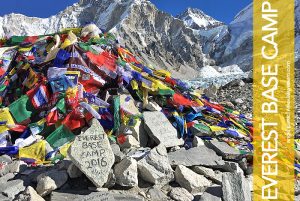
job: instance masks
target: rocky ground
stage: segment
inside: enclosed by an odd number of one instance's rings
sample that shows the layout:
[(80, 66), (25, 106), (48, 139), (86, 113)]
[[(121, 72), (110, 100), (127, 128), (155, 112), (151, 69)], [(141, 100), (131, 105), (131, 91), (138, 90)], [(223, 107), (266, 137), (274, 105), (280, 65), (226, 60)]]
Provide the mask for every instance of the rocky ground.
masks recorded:
[(230, 102), (233, 104), (233, 108), (239, 111), (248, 116), (252, 116), (253, 101), (252, 100), (252, 80), (246, 79), (242, 79), (244, 80), (236, 80), (231, 82), (224, 86), (219, 89), (215, 97), (216, 97), (215, 100), (219, 102)]
[[(0, 200), (16, 200), (20, 201), (27, 200), (41, 201), (84, 200), (131, 200), (167, 200), (188, 201), (192, 200), (213, 201), (251, 200), (252, 180), (252, 167), (248, 165), (246, 158), (238, 151), (227, 144), (216, 139), (209, 141), (204, 141), (195, 135), (192, 144), (192, 148), (186, 150), (183, 146), (183, 140), (176, 138), (177, 131), (162, 113), (148, 107), (150, 111), (143, 111), (144, 123), (134, 129), (132, 135), (125, 136), (124, 142), (120, 139), (116, 142), (107, 136), (97, 120), (92, 120), (89, 128), (76, 137), (68, 152), (68, 156), (56, 164), (33, 167), (6, 155), (0, 157), (1, 168), (0, 173)], [(136, 110), (132, 104), (131, 109)]]
[[(143, 112), (145, 122), (135, 129), (135, 134), (126, 136), (125, 143), (116, 142), (109, 139), (97, 121), (91, 121), (91, 127), (76, 137), (75, 141), (69, 151), (68, 157), (54, 165), (49, 165), (34, 167), (30, 167), (25, 164), (6, 155), (0, 157), (1, 166), (0, 171), (0, 200), (35, 200), (39, 201), (84, 200), (168, 200), (187, 201), (191, 200), (212, 201), (251, 200), (252, 182), (252, 168), (242, 155), (226, 143), (217, 140), (205, 141), (195, 136), (192, 143), (193, 148), (186, 150), (183, 146), (183, 141), (174, 138), (176, 131), (162, 113), (155, 111), (154, 106), (149, 112)], [(206, 90), (214, 100), (225, 103), (249, 116), (252, 114), (252, 83), (250, 79), (246, 79), (231, 82), (217, 90), (212, 88)], [(299, 133), (299, 119), (300, 110), (296, 108), (297, 132)], [(300, 87), (298, 80), (300, 74), (297, 70), (296, 89), (297, 95)], [(300, 194), (298, 182), (296, 180), (296, 195)], [(295, 100), (299, 103), (299, 95)]]

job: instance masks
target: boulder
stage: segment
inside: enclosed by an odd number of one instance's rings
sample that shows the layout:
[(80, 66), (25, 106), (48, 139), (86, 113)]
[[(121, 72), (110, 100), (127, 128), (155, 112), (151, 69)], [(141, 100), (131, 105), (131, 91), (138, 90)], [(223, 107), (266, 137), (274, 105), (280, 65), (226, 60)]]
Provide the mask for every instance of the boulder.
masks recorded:
[(28, 186), (22, 194), (19, 194), (15, 200), (16, 201), (25, 201), (23, 200), (30, 201), (45, 201), (31, 186)]
[(147, 194), (151, 197), (149, 198), (153, 201), (167, 201), (168, 199), (168, 198), (159, 188), (155, 187), (151, 187), (148, 191)]
[(105, 183), (103, 187), (105, 188), (109, 188), (113, 187), (116, 183), (116, 179), (113, 169), (111, 169), (109, 173), (107, 182)]
[(217, 93), (218, 91), (218, 87), (216, 85), (212, 84), (208, 87), (209, 88), (204, 89), (204, 94), (211, 98), (216, 98)]
[(138, 185), (138, 179), (137, 162), (135, 159), (128, 157), (126, 158), (124, 158), (120, 163), (116, 164), (114, 168), (114, 172), (116, 179), (116, 183), (122, 186), (129, 187), (133, 187)]
[(111, 147), (115, 157), (115, 163), (117, 163), (121, 161), (125, 156), (120, 150), (120, 148), (118, 144), (111, 144)]
[(158, 144), (163, 144), (166, 148), (171, 147), (179, 145), (183, 145), (184, 141), (183, 140), (178, 138), (177, 135), (177, 131), (169, 121), (165, 115), (161, 112), (155, 111), (157, 112), (145, 112), (143, 113), (144, 121), (144, 127), (149, 136)]
[(198, 174), (202, 175), (211, 180), (217, 184), (221, 184), (222, 182), (222, 173), (217, 171), (216, 172), (213, 170), (212, 169), (201, 166), (195, 166), (191, 169)]
[(77, 136), (68, 151), (68, 156), (77, 167), (93, 182), (96, 187), (102, 187), (106, 182), (108, 178), (109, 172), (112, 167), (114, 163), (115, 158), (112, 150), (107, 136), (97, 119), (93, 119), (90, 127), (84, 132)]
[(11, 180), (0, 184), (0, 192), (2, 192), (2, 194), (10, 198), (14, 198), (16, 195), (25, 190), (25, 188), (23, 180), (19, 180), (19, 179), (17, 180)]
[(162, 109), (156, 102), (150, 101), (149, 101), (145, 108), (146, 109), (150, 111), (161, 111)]
[(152, 184), (155, 184), (159, 186), (162, 186), (168, 183), (173, 180), (174, 180), (174, 174), (172, 169), (169, 163), (167, 152), (165, 146), (161, 144), (154, 148), (143, 158), (139, 161), (138, 162), (138, 172), (140, 177), (144, 180)]
[(64, 185), (67, 181), (68, 179), (68, 175), (66, 170), (55, 170), (55, 169), (53, 170), (42, 174), (37, 177), (37, 185), (36, 190), (40, 196), (45, 196), (51, 193), (52, 191), (57, 189)]
[(196, 136), (194, 136), (192, 143), (193, 147), (197, 147), (205, 145), (203, 140), (200, 138)]
[(119, 134), (126, 134), (131, 135), (139, 142), (139, 146), (146, 147), (148, 142), (148, 135), (145, 130), (144, 127), (143, 123), (141, 119), (135, 119), (135, 124), (133, 125), (126, 125), (122, 124), (119, 129)]
[(135, 105), (135, 102), (133, 98), (130, 94), (121, 94), (120, 97), (120, 105), (123, 110), (127, 113), (131, 114), (132, 115), (139, 115), (140, 113), (138, 109)]
[(74, 164), (72, 164), (74, 163), (70, 164), (67, 170), (67, 172), (69, 176), (69, 177), (73, 179), (73, 178), (77, 178), (81, 176), (82, 174), (81, 170)]
[(122, 150), (123, 150), (127, 148), (138, 147), (140, 147), (140, 145), (139, 141), (136, 140), (134, 136), (130, 135), (127, 135), (126, 137), (126, 141), (121, 144), (120, 142), (119, 145)]
[(2, 163), (1, 162), (2, 166), (0, 170), (0, 177), (5, 175), (9, 173), (18, 173), (20, 170), (20, 166), (21, 162), (17, 160), (15, 161), (10, 161), (10, 157), (9, 159), (8, 156), (4, 156), (1, 160), (2, 160)]
[(190, 201), (194, 200), (194, 196), (188, 191), (184, 188), (177, 187), (173, 188), (172, 189), (169, 194), (169, 195), (173, 200), (178, 201)]
[(197, 166), (197, 165), (215, 168), (219, 168), (223, 166), (225, 164), (221, 157), (217, 155), (214, 151), (210, 149), (205, 146), (201, 146), (199, 147), (195, 147), (187, 150), (183, 148), (174, 152), (172, 152), (168, 153), (168, 157), (171, 165), (176, 165), (193, 166)]
[(241, 169), (238, 163), (229, 161), (225, 161), (225, 163), (223, 167), (221, 169), (227, 172), (232, 172), (244, 174), (243, 170)]
[(222, 156), (224, 158), (222, 159), (233, 160), (237, 159), (242, 156), (242, 154), (238, 151), (240, 150), (235, 149), (227, 144), (226, 142), (221, 142), (216, 140), (212, 140), (206, 143), (206, 145), (210, 148), (214, 150), (217, 154)]
[(178, 184), (180, 184), (180, 186), (186, 189), (191, 193), (194, 194), (201, 193), (205, 191), (207, 187), (209, 187), (212, 183), (211, 181), (207, 179), (202, 175), (197, 174), (191, 170), (182, 165), (180, 165), (176, 167), (175, 174), (175, 179)]
[(225, 201), (241, 200), (246, 201), (251, 201), (251, 195), (249, 183), (247, 182), (242, 174), (243, 173), (235, 173), (225, 172), (227, 173), (223, 173), (222, 183), (223, 199)]
[(6, 155), (2, 155), (1, 157), (0, 155), (0, 164), (8, 164), (12, 162), (12, 160), (10, 156)]
[(222, 198), (220, 197), (218, 197), (207, 192), (204, 192), (201, 196), (199, 200), (200, 201), (222, 201)]

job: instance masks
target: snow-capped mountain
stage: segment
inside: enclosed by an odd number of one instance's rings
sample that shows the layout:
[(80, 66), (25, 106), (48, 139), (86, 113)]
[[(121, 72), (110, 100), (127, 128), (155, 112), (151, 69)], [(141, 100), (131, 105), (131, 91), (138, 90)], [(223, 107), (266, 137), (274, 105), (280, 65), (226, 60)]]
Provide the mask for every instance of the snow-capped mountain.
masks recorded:
[(63, 11), (55, 15), (48, 18), (41, 18), (29, 17), (19, 14), (11, 14), (0, 17), (0, 35), (32, 35), (52, 33), (59, 31), (63, 28), (72, 27), (83, 26), (87, 23), (93, 22), (99, 27), (115, 33), (128, 48), (142, 59), (145, 63), (153, 66), (170, 70), (176, 77), (196, 77), (197, 73), (196, 69), (199, 67), (213, 64), (213, 61), (208, 58), (203, 54), (200, 40), (194, 34), (193, 30), (189, 28), (180, 20), (173, 17), (169, 14), (158, 10), (150, 1), (146, 0), (80, 0), (79, 2), (67, 8)]
[(186, 11), (176, 17), (184, 21), (185, 25), (193, 29), (198, 29), (207, 30), (212, 28), (217, 27), (224, 24), (224, 23), (217, 20), (207, 15), (202, 11), (198, 9), (192, 8), (188, 8)]
[[(120, 38), (122, 43), (140, 58), (147, 65), (170, 70), (175, 77), (188, 78), (194, 78), (200, 76), (199, 69), (205, 66), (230, 66), (236, 64), (244, 70), (248, 72), (252, 67), (252, 3), (239, 13), (232, 22), (228, 25), (216, 20), (197, 9), (189, 9), (177, 17), (174, 17), (167, 13), (160, 11), (149, 0), (81, 0), (57, 14), (48, 18), (43, 18), (29, 17), (19, 14), (11, 14), (0, 17), (0, 36), (11, 35), (39, 35), (57, 32), (64, 28), (83, 26), (91, 22), (95, 23), (98, 27), (114, 33)], [(300, 52), (300, 11), (299, 0), (296, 0), (296, 59)]]

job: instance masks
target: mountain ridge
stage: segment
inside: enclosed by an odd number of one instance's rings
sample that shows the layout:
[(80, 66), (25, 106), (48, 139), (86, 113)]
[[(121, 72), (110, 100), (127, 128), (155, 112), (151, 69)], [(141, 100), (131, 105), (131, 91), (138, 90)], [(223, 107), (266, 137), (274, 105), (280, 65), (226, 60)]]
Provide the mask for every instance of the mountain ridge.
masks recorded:
[[(9, 35), (40, 35), (57, 32), (64, 28), (82, 26), (92, 22), (101, 28), (112, 32), (120, 38), (121, 43), (141, 58), (144, 63), (151, 66), (166, 69), (172, 72), (175, 77), (189, 79), (199, 77), (199, 69), (205, 66), (228, 66), (237, 64), (243, 71), (248, 71), (252, 69), (252, 3), (238, 13), (235, 17), (232, 22), (227, 25), (207, 15), (202, 10), (189, 8), (184, 12), (176, 17), (160, 10), (148, 0), (80, 0), (79, 2), (72, 5), (55, 15), (45, 18), (30, 17), (20, 14), (11, 14), (0, 17), (0, 36)], [(296, 12), (296, 41), (300, 41), (300, 17)], [(296, 59), (299, 64), (300, 42), (296, 42)], [(295, 9), (300, 13), (299, 0), (297, 0)], [(197, 13), (197, 18), (191, 18), (191, 16), (196, 16)]]

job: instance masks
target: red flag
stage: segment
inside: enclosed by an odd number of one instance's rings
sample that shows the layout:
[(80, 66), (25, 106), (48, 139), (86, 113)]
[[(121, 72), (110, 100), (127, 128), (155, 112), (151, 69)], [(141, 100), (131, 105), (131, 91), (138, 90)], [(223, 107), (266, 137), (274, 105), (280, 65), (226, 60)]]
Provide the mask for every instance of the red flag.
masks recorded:
[(94, 54), (91, 52), (87, 52), (86, 54), (88, 58), (89, 58), (91, 62), (99, 67), (104, 67), (109, 70), (113, 72), (116, 72), (116, 59), (113, 55), (108, 52), (105, 51), (98, 55)]
[(53, 108), (48, 115), (47, 114), (46, 121), (48, 126), (55, 124), (58, 120), (59, 117), (57, 108)]
[(85, 125), (85, 121), (81, 115), (82, 114), (78, 114), (78, 110), (77, 112), (76, 109), (74, 110), (66, 116), (67, 117), (63, 120), (62, 124), (63, 124), (69, 128), (70, 130), (74, 130), (78, 128), (83, 127)]
[(24, 132), (27, 128), (28, 127), (23, 125), (17, 124), (15, 125), (14, 125), (10, 128), (8, 129), (11, 131), (20, 132)]
[(132, 53), (131, 53), (127, 50), (125, 49), (120, 47), (119, 49), (118, 47), (118, 52), (125, 61), (129, 63), (136, 63), (140, 64), (139, 63), (135, 57), (134, 57)]

